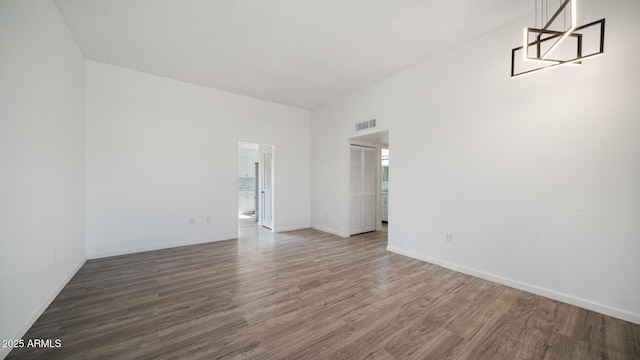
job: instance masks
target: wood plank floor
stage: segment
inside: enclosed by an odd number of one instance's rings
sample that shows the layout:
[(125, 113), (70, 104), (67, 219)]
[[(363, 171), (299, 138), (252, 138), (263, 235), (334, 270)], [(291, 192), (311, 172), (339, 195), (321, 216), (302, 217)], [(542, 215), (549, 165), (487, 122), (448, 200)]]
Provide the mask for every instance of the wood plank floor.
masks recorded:
[(241, 239), (141, 253), (88, 261), (26, 334), (25, 339), (61, 339), (61, 348), (15, 348), (7, 359), (414, 359), (640, 359), (640, 326), (387, 252), (385, 232), (369, 233), (345, 239), (311, 229), (275, 234), (262, 230), (246, 219), (242, 224)]

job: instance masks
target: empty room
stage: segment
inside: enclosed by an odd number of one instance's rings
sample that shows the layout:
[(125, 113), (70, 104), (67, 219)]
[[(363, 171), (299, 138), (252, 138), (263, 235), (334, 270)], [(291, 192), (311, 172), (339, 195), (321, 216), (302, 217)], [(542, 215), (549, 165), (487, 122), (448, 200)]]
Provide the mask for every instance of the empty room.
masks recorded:
[(373, 0), (313, 1), (201, 0), (0, 0), (0, 359), (640, 359), (640, 43), (639, 0), (495, 0), (491, 1)]

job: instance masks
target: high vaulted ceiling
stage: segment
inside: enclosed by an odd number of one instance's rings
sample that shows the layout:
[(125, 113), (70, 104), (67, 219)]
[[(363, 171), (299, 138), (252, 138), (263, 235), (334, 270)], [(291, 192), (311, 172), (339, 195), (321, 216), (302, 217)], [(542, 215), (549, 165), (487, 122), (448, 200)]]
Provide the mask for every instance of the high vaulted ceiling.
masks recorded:
[(85, 55), (89, 59), (257, 98), (307, 109), (311, 109), (465, 42), (533, 11), (532, 0), (236, 0), (55, 0)]

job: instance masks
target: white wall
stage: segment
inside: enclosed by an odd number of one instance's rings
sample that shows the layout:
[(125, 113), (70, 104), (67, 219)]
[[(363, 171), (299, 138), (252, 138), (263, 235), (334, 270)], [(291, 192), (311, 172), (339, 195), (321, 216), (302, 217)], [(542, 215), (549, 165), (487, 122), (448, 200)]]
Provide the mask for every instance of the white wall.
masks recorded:
[[(55, 4), (50, 1), (0, 1), (0, 339), (20, 339), (84, 261), (84, 83), (85, 79), (84, 58)], [(0, 358), (4, 357), (10, 349), (0, 347)]]
[[(389, 249), (398, 252), (618, 317), (640, 323), (640, 115), (640, 71), (639, 66), (640, 1), (632, 0), (605, 2), (593, 0), (580, 2), (578, 16), (579, 25), (606, 17), (605, 54), (578, 67), (560, 68), (510, 80), (510, 50), (521, 42), (522, 27), (532, 24), (533, 14), (464, 45), (315, 110), (312, 114), (312, 226), (340, 234), (346, 233), (346, 139), (355, 136), (354, 123), (376, 118), (379, 124), (375, 131), (388, 130), (392, 156), (389, 203)], [(453, 243), (445, 242), (445, 233), (453, 233)]]
[[(275, 147), (275, 191), (274, 230), (279, 231), (310, 227), (309, 143), (310, 111), (303, 110), (87, 60), (86, 238), (87, 254), (91, 258), (180, 245), (235, 238), (237, 234), (237, 141), (271, 144)], [(212, 217), (212, 223), (206, 223), (206, 217)], [(191, 218), (195, 219), (194, 226), (189, 223)]]

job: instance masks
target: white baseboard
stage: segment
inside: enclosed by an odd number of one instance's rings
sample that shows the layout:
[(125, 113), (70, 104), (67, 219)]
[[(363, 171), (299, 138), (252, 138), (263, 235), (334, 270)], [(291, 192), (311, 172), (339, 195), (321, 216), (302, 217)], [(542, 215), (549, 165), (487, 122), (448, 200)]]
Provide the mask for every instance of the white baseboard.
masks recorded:
[(640, 314), (635, 313), (578, 297), (514, 280), (497, 275), (492, 274), (445, 261), (433, 258), (414, 252), (391, 246), (387, 246), (388, 251), (412, 258), (430, 263), (473, 276), (531, 293), (552, 299), (599, 313), (617, 318), (637, 324), (640, 324)]
[(225, 240), (237, 239), (237, 234), (232, 234), (234, 235), (223, 236), (216, 238), (206, 238), (192, 239), (187, 241), (167, 243), (157, 244), (146, 246), (129, 248), (98, 252), (87, 253), (87, 259), (95, 259), (107, 257), (124, 255), (148, 251), (158, 250), (171, 248), (192, 245), (201, 244), (210, 242), (227, 241)]
[[(53, 301), (67, 284), (84, 264), (88, 258), (83, 257), (79, 263), (75, 267), (51, 293), (38, 309), (34, 312), (16, 332), (14, 336), (9, 339), (22, 339), (27, 332)], [(12, 348), (4, 348), (0, 347), (0, 359), (3, 359), (11, 352)]]
[(335, 235), (345, 238), (348, 238), (349, 236), (348, 234), (332, 229), (320, 226), (312, 226), (312, 228), (317, 230)]

